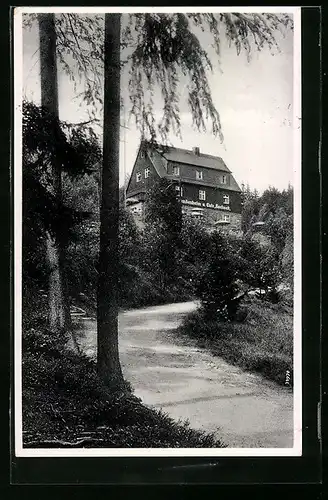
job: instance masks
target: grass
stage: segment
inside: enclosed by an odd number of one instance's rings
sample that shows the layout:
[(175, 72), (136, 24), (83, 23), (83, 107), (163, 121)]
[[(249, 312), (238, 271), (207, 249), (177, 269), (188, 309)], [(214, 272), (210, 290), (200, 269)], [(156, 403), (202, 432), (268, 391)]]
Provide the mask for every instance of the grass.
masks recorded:
[(65, 338), (57, 339), (51, 334), (41, 330), (29, 329), (23, 337), (23, 439), (24, 447), (37, 448), (70, 448), (74, 447), (95, 448), (212, 448), (225, 447), (213, 435), (191, 429), (187, 422), (176, 422), (164, 413), (148, 408), (131, 391), (128, 383), (122, 391), (110, 391), (98, 377), (95, 364), (86, 357), (69, 351), (65, 346)]
[(213, 355), (222, 357), (228, 362), (239, 366), (245, 370), (260, 373), (267, 378), (276, 382), (281, 385), (285, 385), (288, 371), (290, 377), (288, 381), (290, 387), (293, 383), (293, 322), (292, 307), (281, 304), (272, 304), (255, 298), (245, 300), (243, 306), (247, 312), (246, 319), (242, 322), (231, 322), (205, 321), (199, 310), (188, 316), (180, 328), (179, 333), (195, 340), (198, 346), (209, 350)]

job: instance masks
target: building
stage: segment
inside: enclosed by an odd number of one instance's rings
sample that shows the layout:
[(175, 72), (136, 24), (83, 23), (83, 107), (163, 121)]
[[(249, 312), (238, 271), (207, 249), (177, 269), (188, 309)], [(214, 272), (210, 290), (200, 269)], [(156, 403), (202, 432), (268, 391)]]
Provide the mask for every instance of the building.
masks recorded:
[(135, 216), (136, 220), (142, 224), (144, 213), (144, 204), (146, 192), (158, 179), (164, 177), (176, 183), (176, 191), (181, 200), (183, 214), (203, 220), (207, 227), (212, 228), (219, 227), (239, 231), (241, 226), (241, 190), (228, 167), (220, 157), (205, 154), (195, 147), (192, 151), (173, 147), (155, 146), (143, 140), (138, 151), (134, 166), (126, 190), (126, 206)]

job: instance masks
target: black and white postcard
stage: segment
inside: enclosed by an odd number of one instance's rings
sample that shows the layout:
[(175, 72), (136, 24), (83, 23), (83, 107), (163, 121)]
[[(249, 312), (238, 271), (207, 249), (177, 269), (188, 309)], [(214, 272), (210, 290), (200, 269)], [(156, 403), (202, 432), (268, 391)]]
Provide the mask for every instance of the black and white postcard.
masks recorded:
[(299, 7), (189, 7), (133, 8), (19, 7), (14, 10), (14, 316), (14, 452), (16, 457), (285, 457), (302, 456), (301, 184), (301, 15)]

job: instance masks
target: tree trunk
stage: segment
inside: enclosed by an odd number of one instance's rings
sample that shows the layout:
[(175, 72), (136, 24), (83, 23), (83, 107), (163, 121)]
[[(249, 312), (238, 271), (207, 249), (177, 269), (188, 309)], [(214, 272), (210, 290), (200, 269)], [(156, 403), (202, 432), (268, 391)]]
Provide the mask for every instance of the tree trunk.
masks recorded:
[(104, 96), (103, 162), (101, 186), (102, 190), (100, 216), (100, 240), (97, 319), (97, 363), (99, 376), (109, 385), (114, 388), (122, 387), (124, 382), (119, 359), (118, 344), (118, 244), (119, 200), (119, 151), (120, 129), (120, 28), (121, 18), (120, 14), (105, 14), (105, 56), (104, 69), (105, 73)]
[[(53, 121), (54, 126), (59, 126), (58, 95), (57, 70), (56, 57), (56, 38), (54, 14), (38, 14), (39, 30), (40, 52), (41, 92), (41, 104), (48, 112)], [(50, 271), (49, 282), (49, 327), (51, 331), (58, 331), (71, 327), (69, 304), (68, 297), (66, 293), (66, 287), (64, 282), (62, 265), (65, 260), (65, 249), (61, 242), (60, 235), (54, 236), (47, 232), (47, 254)], [(57, 203), (57, 210), (59, 210), (62, 202), (62, 181), (61, 166), (54, 157), (51, 167), (52, 171), (52, 187)]]
[(62, 284), (59, 261), (60, 262), (58, 249), (54, 239), (48, 232), (47, 235), (47, 254), (49, 267), (50, 271), (48, 299), (49, 303), (49, 327), (51, 331), (57, 332), (63, 330), (65, 326), (65, 316), (64, 305), (62, 300), (63, 294)]

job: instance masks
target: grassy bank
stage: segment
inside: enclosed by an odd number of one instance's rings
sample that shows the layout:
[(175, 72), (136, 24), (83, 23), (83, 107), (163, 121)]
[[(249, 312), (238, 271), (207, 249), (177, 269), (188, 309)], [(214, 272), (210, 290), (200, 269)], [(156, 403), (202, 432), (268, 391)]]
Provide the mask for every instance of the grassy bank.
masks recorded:
[[(197, 345), (210, 351), (213, 355), (222, 357), (228, 362), (239, 366), (245, 370), (260, 373), (267, 378), (276, 382), (281, 385), (286, 385), (286, 379), (290, 387), (293, 383), (293, 322), (292, 307), (280, 304), (271, 304), (255, 298), (245, 300), (243, 306), (248, 313), (243, 322), (231, 322), (205, 321), (200, 311), (193, 313), (187, 317), (179, 330), (179, 334), (194, 339)], [(291, 374), (288, 380), (287, 370)]]
[(71, 352), (65, 348), (65, 339), (56, 339), (51, 334), (33, 329), (25, 333), (23, 340), (23, 440), (25, 447), (82, 447), (167, 448), (224, 447), (213, 436), (190, 429), (187, 424), (174, 421), (162, 412), (155, 411), (143, 405), (141, 401), (133, 395), (127, 383), (126, 390), (119, 392), (110, 391), (97, 376), (95, 364), (85, 357)]

